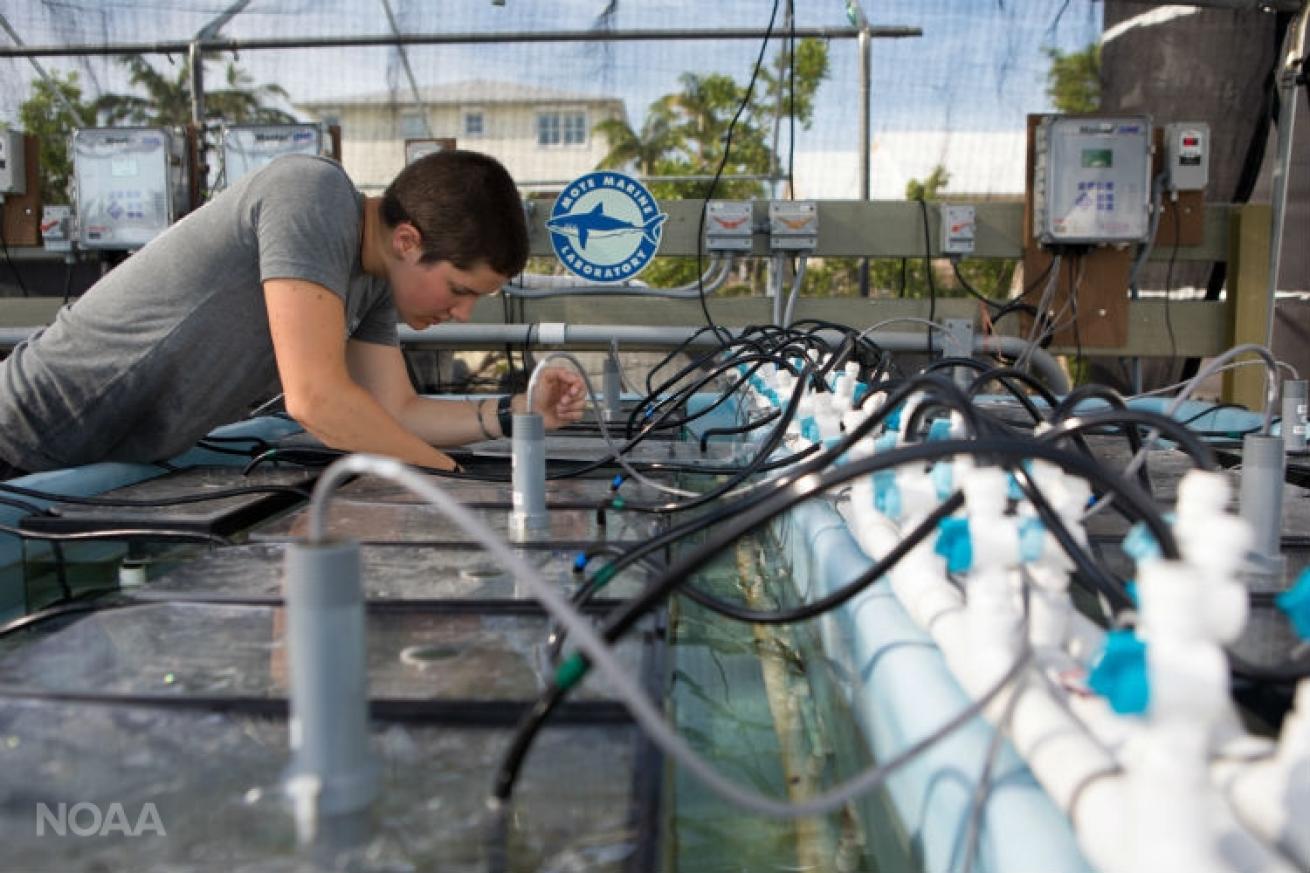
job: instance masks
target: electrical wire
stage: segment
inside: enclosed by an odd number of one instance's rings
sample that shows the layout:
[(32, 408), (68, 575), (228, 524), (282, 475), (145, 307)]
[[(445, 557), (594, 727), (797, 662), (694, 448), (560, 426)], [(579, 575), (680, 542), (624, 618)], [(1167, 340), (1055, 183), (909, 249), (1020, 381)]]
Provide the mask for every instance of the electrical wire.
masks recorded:
[[(931, 323), (935, 323), (936, 317), (937, 292), (935, 281), (933, 276), (931, 242), (926, 196), (926, 191), (917, 199), (921, 208), (922, 224), (924, 235), (924, 252), (923, 256), (926, 280), (928, 286), (930, 302), (929, 315), (927, 320)], [(932, 334), (930, 330), (926, 335), (927, 343), (926, 351), (931, 355), (934, 351), (932, 341)]]
[[(702, 201), (697, 228), (696, 271), (699, 276), (703, 273), (705, 231), (708, 209), (731, 152), (733, 134), (738, 122), (751, 100), (753, 90), (761, 69), (767, 48), (772, 36), (781, 0), (774, 0), (770, 17), (749, 82), (742, 100), (727, 129), (724, 139), (722, 157)], [(698, 282), (699, 301), (707, 324), (722, 344), (725, 338), (726, 331), (716, 325), (709, 311), (704, 285)]]

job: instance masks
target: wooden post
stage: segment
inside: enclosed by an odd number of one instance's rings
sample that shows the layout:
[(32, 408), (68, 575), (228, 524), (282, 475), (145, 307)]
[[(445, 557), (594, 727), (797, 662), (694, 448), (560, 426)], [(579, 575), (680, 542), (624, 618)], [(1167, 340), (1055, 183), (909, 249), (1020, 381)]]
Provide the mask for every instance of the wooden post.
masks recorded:
[[(1228, 294), (1232, 302), (1233, 320), (1232, 344), (1251, 343), (1265, 344), (1269, 311), (1268, 278), (1271, 208), (1268, 204), (1246, 204), (1234, 207), (1230, 224), (1230, 249), (1227, 271)], [(1224, 376), (1223, 399), (1227, 402), (1239, 403), (1253, 410), (1263, 410), (1265, 405), (1267, 372), (1263, 366), (1251, 365), (1228, 371)]]

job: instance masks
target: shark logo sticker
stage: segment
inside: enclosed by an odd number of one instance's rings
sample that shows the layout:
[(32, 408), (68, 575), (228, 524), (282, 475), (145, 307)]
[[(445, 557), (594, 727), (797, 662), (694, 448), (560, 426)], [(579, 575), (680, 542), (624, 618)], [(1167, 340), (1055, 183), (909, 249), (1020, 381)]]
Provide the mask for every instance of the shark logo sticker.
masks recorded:
[(581, 176), (565, 187), (556, 200), (546, 223), (556, 255), (570, 272), (590, 282), (619, 282), (633, 278), (649, 264), (659, 247), (663, 225), (667, 218), (650, 192), (641, 182), (625, 174), (612, 171), (597, 171)]

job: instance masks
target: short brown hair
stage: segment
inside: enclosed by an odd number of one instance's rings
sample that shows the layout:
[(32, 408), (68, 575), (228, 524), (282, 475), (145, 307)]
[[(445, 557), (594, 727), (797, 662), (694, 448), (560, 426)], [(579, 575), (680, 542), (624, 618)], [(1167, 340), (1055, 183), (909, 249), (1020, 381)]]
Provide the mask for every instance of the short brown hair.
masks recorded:
[(380, 213), (389, 229), (408, 221), (421, 233), (423, 250), (422, 262), (448, 261), (463, 271), (484, 263), (503, 276), (514, 276), (522, 271), (528, 258), (528, 234), (521, 200), (512, 178), (502, 164), (488, 155), (464, 150), (448, 150), (426, 155), (403, 169), (383, 193)]

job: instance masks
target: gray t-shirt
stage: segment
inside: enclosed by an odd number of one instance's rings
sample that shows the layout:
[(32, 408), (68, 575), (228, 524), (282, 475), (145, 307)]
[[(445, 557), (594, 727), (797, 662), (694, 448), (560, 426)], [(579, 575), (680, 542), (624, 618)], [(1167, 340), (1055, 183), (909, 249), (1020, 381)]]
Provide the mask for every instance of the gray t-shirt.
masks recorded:
[(348, 337), (379, 344), (397, 344), (396, 313), (387, 282), (364, 274), (360, 260), (363, 198), (338, 164), (324, 158), (288, 156), (245, 178), (145, 246), (62, 311), (52, 325), (18, 347), (0, 366), (0, 458), (33, 472), (104, 460), (147, 462), (164, 459), (185, 450), (215, 426), (242, 418), (251, 403), (278, 390), (277, 372), (261, 282), (276, 278), (302, 279), (320, 284), (344, 299)]

